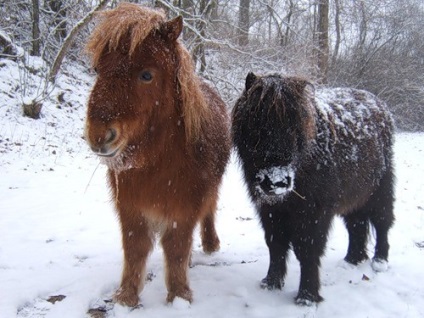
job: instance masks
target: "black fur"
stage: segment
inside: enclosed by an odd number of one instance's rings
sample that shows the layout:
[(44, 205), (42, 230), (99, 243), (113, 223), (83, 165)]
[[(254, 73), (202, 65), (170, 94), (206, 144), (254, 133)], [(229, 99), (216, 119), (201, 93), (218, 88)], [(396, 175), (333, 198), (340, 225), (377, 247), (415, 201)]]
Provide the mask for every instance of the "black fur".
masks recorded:
[(349, 233), (349, 245), (345, 260), (350, 263), (357, 264), (367, 259), (366, 247), (369, 223), (374, 226), (377, 234), (373, 265), (384, 264), (388, 258), (388, 232), (394, 221), (393, 208), (394, 196), (393, 189), (394, 179), (392, 159), (392, 145), (393, 123), (384, 103), (368, 92), (351, 89), (316, 89), (305, 80), (293, 77), (283, 77), (279, 75), (257, 76), (250, 72), (246, 79), (246, 88), (234, 106), (232, 132), (235, 149), (239, 157), (250, 196), (256, 206), (265, 234), (265, 238), (270, 254), (270, 263), (267, 275), (262, 281), (262, 287), (270, 289), (281, 289), (284, 284), (288, 252), (291, 247), (300, 263), (301, 271), (300, 284), (296, 302), (300, 304), (309, 304), (323, 300), (319, 293), (320, 284), (319, 275), (320, 258), (324, 253), (330, 226), (334, 215), (342, 215)]

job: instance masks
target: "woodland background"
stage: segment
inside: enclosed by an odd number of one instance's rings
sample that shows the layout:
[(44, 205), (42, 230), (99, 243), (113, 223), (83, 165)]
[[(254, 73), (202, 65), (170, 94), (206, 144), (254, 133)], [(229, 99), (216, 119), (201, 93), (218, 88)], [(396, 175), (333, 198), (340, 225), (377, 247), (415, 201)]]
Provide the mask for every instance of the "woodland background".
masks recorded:
[[(185, 24), (183, 40), (193, 56), (199, 73), (213, 83), (231, 109), (244, 86), (244, 80), (248, 70), (260, 73), (278, 72), (286, 74), (308, 77), (318, 85), (346, 86), (369, 90), (387, 102), (394, 115), (398, 129), (409, 131), (424, 131), (424, 2), (420, 0), (258, 0), (185, 0), (173, 1), (158, 0), (154, 1), (130, 1), (145, 5), (163, 8), (170, 17), (183, 15)], [(84, 53), (84, 45), (93, 27), (95, 11), (116, 6), (121, 1), (113, 0), (95, 0), (91, 1), (73, 0), (0, 0), (0, 67), (4, 66), (3, 59), (12, 59), (20, 64), (20, 84), (8, 93), (19, 96), (22, 102), (23, 114), (37, 119), (42, 115), (43, 103), (55, 86), (56, 77), (66, 72), (67, 65), (78, 64), (88, 73), (92, 72), (87, 57)], [(43, 74), (41, 83), (29, 83), (34, 72)], [(34, 56), (39, 57), (42, 67), (34, 67), (30, 62)]]

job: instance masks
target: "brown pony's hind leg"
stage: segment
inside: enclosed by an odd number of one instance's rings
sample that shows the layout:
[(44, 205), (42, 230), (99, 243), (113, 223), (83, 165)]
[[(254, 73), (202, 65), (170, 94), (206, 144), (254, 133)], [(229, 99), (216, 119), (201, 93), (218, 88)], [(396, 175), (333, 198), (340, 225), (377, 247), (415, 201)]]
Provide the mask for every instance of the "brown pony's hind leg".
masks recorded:
[(219, 250), (220, 246), (220, 241), (216, 232), (215, 225), (215, 210), (207, 215), (201, 222), (201, 238), (203, 250), (206, 254), (210, 254)]
[(147, 221), (142, 217), (128, 214), (123, 216), (123, 213), (120, 213), (122, 238), (124, 253), (124, 266), (120, 288), (116, 292), (114, 298), (115, 301), (123, 305), (133, 307), (139, 305), (139, 292), (144, 288), (144, 281), (146, 261), (149, 254), (153, 246), (153, 237)]
[(192, 292), (190, 288), (187, 276), (192, 246), (192, 237), (195, 224), (191, 224), (188, 220), (180, 223), (175, 222), (169, 227), (165, 231), (162, 237), (161, 241), (163, 248), (165, 259), (165, 279), (168, 291), (167, 302), (173, 302), (176, 296), (192, 302)]
[(215, 227), (215, 215), (217, 207), (218, 194), (217, 193), (213, 196), (212, 196), (207, 206), (208, 213), (206, 215), (201, 221), (200, 228), (201, 238), (203, 250), (206, 254), (210, 254), (219, 250), (220, 246), (220, 241), (217, 234)]

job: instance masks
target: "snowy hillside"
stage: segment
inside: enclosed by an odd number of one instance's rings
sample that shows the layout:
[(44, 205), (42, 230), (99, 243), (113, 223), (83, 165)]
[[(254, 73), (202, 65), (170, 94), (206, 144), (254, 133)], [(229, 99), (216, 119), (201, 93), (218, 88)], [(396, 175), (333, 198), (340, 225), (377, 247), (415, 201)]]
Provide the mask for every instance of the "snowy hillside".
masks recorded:
[[(43, 118), (36, 121), (22, 117), (18, 106), (22, 80), (14, 62), (0, 60), (0, 317), (56, 317), (64, 318), (89, 317), (87, 311), (103, 304), (119, 284), (122, 264), (122, 255), (119, 228), (105, 183), (105, 169), (91, 153), (82, 138), (85, 103), (93, 79), (78, 68), (68, 68), (58, 81), (58, 86), (43, 109)], [(259, 282), (265, 276), (268, 264), (268, 253), (258, 220), (245, 192), (238, 165), (233, 158), (225, 176), (220, 196), (217, 227), (221, 242), (221, 251), (211, 256), (204, 255), (201, 250), (199, 236), (196, 232), (190, 279), (195, 301), (190, 305), (178, 302), (170, 306), (165, 303), (166, 291), (164, 280), (162, 252), (160, 246), (156, 247), (148, 262), (148, 280), (141, 296), (143, 307), (132, 311), (117, 305), (108, 313), (108, 317), (200, 317), (204, 318), (221, 317), (424, 317), (424, 145), (424, 134), (400, 134), (396, 135), (395, 156), (397, 178), (395, 211), (397, 220), (390, 234), (391, 249), (388, 272), (375, 274), (368, 262), (353, 268), (342, 261), (347, 248), (347, 233), (340, 219), (335, 220), (321, 269), (322, 288), (320, 293), (326, 300), (317, 307), (299, 307), (293, 303), (298, 288), (300, 268), (295, 257), (291, 254), (285, 288), (281, 291), (268, 291), (260, 289)], [(105, 317), (99, 312), (93, 312), (92, 317)], [(373, 249), (373, 237), (368, 248)]]

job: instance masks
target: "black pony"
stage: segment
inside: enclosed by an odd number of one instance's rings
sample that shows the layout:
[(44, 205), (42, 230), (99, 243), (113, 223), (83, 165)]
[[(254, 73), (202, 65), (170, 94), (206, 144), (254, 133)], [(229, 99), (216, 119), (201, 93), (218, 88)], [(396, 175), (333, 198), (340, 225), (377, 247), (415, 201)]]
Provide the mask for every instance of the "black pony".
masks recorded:
[(305, 79), (277, 75), (259, 76), (249, 73), (246, 79), (246, 88), (236, 103), (233, 113), (233, 141), (241, 163), (250, 196), (255, 205), (265, 232), (265, 238), (270, 254), (270, 263), (267, 275), (261, 282), (262, 288), (281, 289), (284, 284), (288, 252), (291, 247), (300, 263), (301, 271), (300, 284), (296, 302), (303, 305), (310, 305), (323, 300), (319, 293), (320, 284), (319, 275), (320, 259), (324, 252), (330, 225), (335, 214), (342, 215), (349, 234), (349, 244), (345, 261), (355, 265), (367, 259), (366, 247), (370, 222), (376, 230), (376, 244), (372, 266), (375, 271), (387, 270), (388, 249), (388, 232), (394, 221), (393, 207), (394, 199), (394, 177), (392, 159), (392, 147), (393, 121), (384, 103), (368, 92), (348, 88), (328, 89), (317, 89)]

